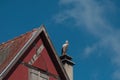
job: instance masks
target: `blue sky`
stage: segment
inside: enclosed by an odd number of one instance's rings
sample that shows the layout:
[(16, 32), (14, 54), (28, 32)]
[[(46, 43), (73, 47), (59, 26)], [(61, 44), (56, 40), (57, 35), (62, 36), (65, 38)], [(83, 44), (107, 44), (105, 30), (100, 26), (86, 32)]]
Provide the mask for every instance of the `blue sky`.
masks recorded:
[(120, 31), (120, 1), (118, 0), (51, 0), (53, 1), (47, 0), (0, 0), (0, 32), (0, 43), (5, 42), (12, 39), (33, 29), (38, 27), (42, 24), (44, 24), (53, 43), (57, 52), (60, 56), (62, 44), (66, 41), (64, 40), (69, 40), (69, 45), (68, 54), (73, 57), (73, 59), (76, 64), (74, 67), (74, 80), (120, 80), (120, 35), (119, 37)]

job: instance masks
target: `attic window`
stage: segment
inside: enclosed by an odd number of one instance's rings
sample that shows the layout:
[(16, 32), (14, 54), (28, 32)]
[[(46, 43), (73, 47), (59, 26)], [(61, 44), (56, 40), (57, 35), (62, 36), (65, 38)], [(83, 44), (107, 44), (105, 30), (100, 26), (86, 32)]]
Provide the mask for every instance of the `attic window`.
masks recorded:
[(34, 69), (29, 69), (29, 80), (49, 80), (48, 74), (47, 76), (46, 74), (39, 72), (41, 71), (38, 71)]

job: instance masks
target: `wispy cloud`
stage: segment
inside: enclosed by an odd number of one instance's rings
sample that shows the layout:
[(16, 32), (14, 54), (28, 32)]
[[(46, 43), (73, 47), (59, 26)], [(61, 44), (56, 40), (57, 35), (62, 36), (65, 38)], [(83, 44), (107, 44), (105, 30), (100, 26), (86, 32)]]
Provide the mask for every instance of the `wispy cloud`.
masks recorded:
[(120, 80), (120, 71), (115, 71), (113, 75), (113, 80)]
[[(114, 55), (111, 57), (111, 61), (115, 67), (119, 67), (116, 70), (113, 74), (114, 79), (120, 79), (120, 72), (115, 72), (119, 70), (120, 70), (120, 35), (119, 37), (120, 31), (115, 29), (114, 28), (105, 17), (107, 12), (114, 12), (114, 11), (116, 7), (111, 1), (112, 0), (59, 0), (59, 4), (61, 7), (65, 7), (55, 16), (55, 20), (57, 23), (61, 23), (70, 19), (74, 20), (74, 22), (76, 26), (82, 28), (80, 27), (85, 27), (87, 31), (88, 31), (100, 39), (98, 43), (96, 43), (91, 46), (87, 46), (84, 51), (84, 54), (87, 56), (91, 55), (96, 49), (108, 47), (110, 51), (111, 51), (115, 52), (110, 54)], [(80, 26), (83, 25), (85, 26)]]
[(86, 58), (90, 56), (97, 48), (97, 45), (94, 44), (93, 46), (87, 46), (84, 51), (84, 55), (86, 56), (83, 57), (87, 57)]
[[(86, 29), (92, 33), (98, 36), (98, 35), (100, 36), (104, 36), (102, 35), (108, 34), (112, 32), (112, 29), (106, 21), (105, 19), (104, 21), (104, 16), (103, 14), (106, 9), (106, 8), (111, 9), (111, 7), (104, 6), (107, 5), (112, 5), (112, 3), (108, 2), (107, 2), (103, 4), (99, 2), (99, 3), (93, 0), (60, 0), (60, 5), (64, 6), (65, 8), (62, 12), (61, 10), (59, 14), (56, 14), (58, 15), (54, 18), (56, 18), (56, 22), (60, 22), (65, 21), (69, 19), (70, 19), (70, 18), (75, 20), (75, 24), (79, 26), (79, 25), (83, 24)], [(68, 5), (72, 7), (65, 7), (66, 5), (68, 6)], [(102, 31), (103, 33), (100, 32)]]
[(99, 80), (99, 76), (98, 78), (99, 74), (98, 72), (95, 72), (91, 74), (91, 76), (92, 80)]

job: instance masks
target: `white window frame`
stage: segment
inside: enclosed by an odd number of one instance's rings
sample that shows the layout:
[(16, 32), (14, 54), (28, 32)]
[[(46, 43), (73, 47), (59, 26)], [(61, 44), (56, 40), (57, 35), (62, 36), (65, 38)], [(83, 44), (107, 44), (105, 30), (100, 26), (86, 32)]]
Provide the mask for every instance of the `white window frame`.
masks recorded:
[(49, 80), (49, 76), (46, 74), (40, 72), (40, 71), (33, 69), (29, 69), (28, 73), (29, 71), (29, 80)]

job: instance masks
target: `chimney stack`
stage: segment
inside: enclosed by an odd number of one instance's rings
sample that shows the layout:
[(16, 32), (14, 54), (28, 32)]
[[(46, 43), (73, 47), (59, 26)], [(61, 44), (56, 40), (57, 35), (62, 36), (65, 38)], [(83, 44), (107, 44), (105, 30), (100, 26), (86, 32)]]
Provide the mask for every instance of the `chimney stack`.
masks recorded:
[(73, 68), (74, 62), (72, 62), (72, 57), (71, 57), (67, 55), (67, 51), (68, 45), (69, 45), (67, 39), (64, 45), (63, 43), (62, 50), (62, 56), (60, 56), (61, 61), (63, 64), (65, 70), (70, 80), (73, 80)]

